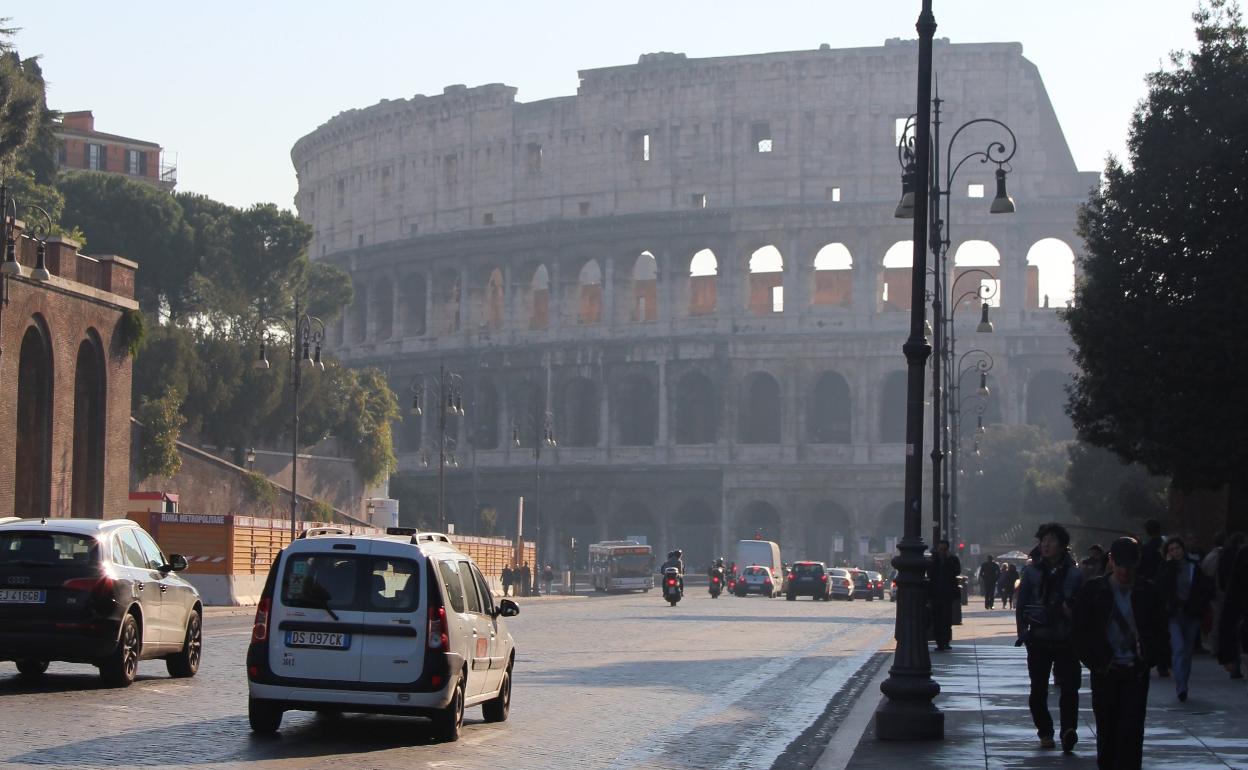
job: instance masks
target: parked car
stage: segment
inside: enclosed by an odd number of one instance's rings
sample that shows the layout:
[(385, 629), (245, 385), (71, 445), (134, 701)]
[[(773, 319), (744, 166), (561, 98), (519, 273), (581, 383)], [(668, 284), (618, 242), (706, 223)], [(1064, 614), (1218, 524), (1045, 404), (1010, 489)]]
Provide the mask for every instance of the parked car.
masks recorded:
[(507, 597), (496, 602), (479, 568), (444, 535), (391, 527), (385, 535), (326, 534), (297, 540), (281, 552), (269, 572), (257, 611), (246, 663), (249, 683), (249, 721), (253, 732), (275, 733), (287, 709), (415, 715), (431, 718), (437, 738), (452, 742), (460, 737), (465, 707), (481, 705), (485, 722), (502, 722), (509, 716), (515, 646), (504, 619), (518, 614), (519, 606)]
[(737, 582), (735, 590), (738, 597), (743, 597), (751, 593), (756, 593), (769, 598), (779, 596), (781, 591), (781, 581), (780, 576), (772, 571), (769, 567), (761, 565), (752, 565), (745, 568)]
[(897, 593), (897, 578), (898, 572), (894, 569), (890, 576), (888, 589), (889, 595), (889, 599), (894, 602), (896, 601)]
[(831, 594), (833, 598), (838, 598), (852, 601), (854, 597), (855, 589), (853, 581), (848, 571), (842, 568), (832, 568), (827, 571), (829, 580)]
[(0, 524), (0, 660), (14, 661), (21, 676), (36, 677), (45, 674), (51, 660), (95, 664), (106, 684), (125, 687), (134, 681), (140, 660), (161, 658), (172, 677), (194, 677), (202, 657), (202, 604), (197, 590), (177, 573), (187, 567), (187, 560), (176, 553), (165, 556), (151, 536), (132, 520), (50, 519), (16, 519)]
[(854, 596), (871, 602), (874, 598), (874, 594), (866, 571), (855, 568), (848, 569), (850, 576), (854, 584)]
[(868, 571), (867, 575), (870, 581), (872, 590), (873, 597), (882, 600), (884, 599), (885, 595), (884, 579), (881, 573), (873, 571)]
[(794, 601), (799, 596), (809, 596), (816, 600), (827, 600), (831, 599), (831, 594), (826, 567), (823, 562), (810, 561), (799, 561), (792, 564), (787, 575), (785, 591), (787, 601)]

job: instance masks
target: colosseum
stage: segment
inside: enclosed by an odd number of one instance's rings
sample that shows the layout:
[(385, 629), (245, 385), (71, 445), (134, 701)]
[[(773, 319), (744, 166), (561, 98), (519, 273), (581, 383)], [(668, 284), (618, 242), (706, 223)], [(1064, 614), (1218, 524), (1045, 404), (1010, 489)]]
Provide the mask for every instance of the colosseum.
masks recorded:
[[(447, 519), (471, 531), (482, 509), (494, 508), (500, 530), (514, 532), (518, 497), (526, 497), (524, 535), (539, 538), (544, 560), (567, 565), (570, 545), (617, 537), (645, 536), (658, 552), (682, 546), (689, 564), (703, 565), (737, 539), (758, 534), (780, 542), (787, 558), (855, 559), (860, 546), (879, 551), (901, 529), (905, 373), (900, 347), (908, 327), (911, 222), (893, 217), (900, 193), (897, 143), (914, 103), (917, 42), (891, 39), (880, 47), (814, 50), (702, 59), (671, 53), (643, 54), (637, 64), (581, 71), (576, 95), (523, 103), (509, 85), (449, 86), (439, 95), (387, 101), (338, 115), (295, 143), (298, 211), (314, 227), (313, 256), (350, 272), (356, 300), (327, 333), (345, 364), (380, 366), (405, 404), (418, 381), (434, 395), (440, 366), (461, 376), (464, 417), (449, 416), (442, 432), (436, 407), (396, 426), (399, 472), (436, 499), (440, 435), (456, 463), (444, 470)], [(1077, 170), (1037, 69), (1014, 43), (958, 44), (938, 39), (934, 53), (946, 132), (974, 117), (996, 118), (1018, 137), (1008, 183), (1018, 213), (990, 216), (994, 166), (971, 161), (960, 169), (950, 190), (950, 269), (978, 266), (989, 275), (994, 333), (977, 335), (978, 297), (954, 305), (959, 349), (981, 348), (994, 356), (986, 420), (1046, 425), (1054, 435), (1069, 436), (1062, 408), (1072, 345), (1056, 309), (1069, 294), (1079, 242), (1074, 233), (1077, 209), (1098, 176)], [(953, 160), (999, 137), (978, 132), (982, 124), (959, 135)]]

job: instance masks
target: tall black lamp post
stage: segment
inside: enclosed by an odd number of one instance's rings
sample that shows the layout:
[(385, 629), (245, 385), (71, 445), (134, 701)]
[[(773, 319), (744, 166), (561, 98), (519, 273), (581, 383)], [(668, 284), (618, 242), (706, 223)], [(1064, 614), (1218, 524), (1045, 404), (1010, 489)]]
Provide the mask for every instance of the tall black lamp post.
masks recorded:
[[(463, 406), (463, 379), (461, 375), (447, 370), (444, 366), (440, 365), (436, 385), (436, 409), (438, 436), (438, 516), (440, 530), (445, 532), (447, 528), (445, 509), (445, 466), (458, 467), (458, 462), (454, 454), (455, 438), (447, 435), (447, 420), (448, 416), (463, 417), (465, 413)], [(412, 384), (413, 399), (410, 413), (414, 416), (420, 416), (422, 412), (421, 402), (425, 394), (424, 376), (418, 376)], [(429, 453), (422, 449), (422, 465), (429, 465)]]
[[(554, 420), (552, 412), (548, 410), (528, 416), (532, 423), (534, 468), (535, 472), (535, 500), (534, 523), (536, 547), (534, 561), (534, 575), (538, 572), (541, 561), (541, 497), (542, 487), (541, 458), (543, 446), (554, 449), (557, 445), (553, 424)], [(513, 421), (512, 440), (515, 447), (522, 447), (521, 434), (522, 430), (530, 426), (521, 426), (519, 419)], [(518, 533), (522, 543), (522, 533)]]
[(261, 320), (261, 340), (259, 356), (252, 365), (259, 370), (267, 370), (271, 367), (266, 355), (272, 329), (277, 326), (284, 332), (289, 342), (290, 369), (289, 378), (292, 395), (291, 464), (291, 489), (290, 510), (292, 542), (297, 536), (298, 522), (298, 494), (297, 490), (298, 468), (300, 392), (303, 379), (303, 369), (305, 365), (322, 372), (325, 368), (321, 355), (325, 334), (325, 326), (322, 320), (309, 314), (301, 308), (300, 302), (296, 298), (292, 325), (289, 319), (271, 317)]

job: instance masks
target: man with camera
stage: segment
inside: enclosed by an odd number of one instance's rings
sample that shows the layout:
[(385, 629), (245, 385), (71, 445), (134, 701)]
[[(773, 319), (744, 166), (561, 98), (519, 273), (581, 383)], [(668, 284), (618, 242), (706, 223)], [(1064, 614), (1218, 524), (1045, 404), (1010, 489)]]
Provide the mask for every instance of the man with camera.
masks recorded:
[(1051, 523), (1041, 526), (1036, 535), (1039, 540), (1039, 555), (1024, 567), (1016, 604), (1018, 639), (1016, 645), (1026, 644), (1030, 687), (1029, 707), (1042, 748), (1055, 748), (1054, 728), (1047, 702), (1050, 677), (1056, 676), (1059, 688), (1060, 737), (1063, 751), (1069, 754), (1077, 741), (1078, 699), (1081, 671), (1073, 642), (1073, 610), (1076, 595), (1082, 583), (1082, 574), (1068, 551), (1070, 535), (1061, 524)]

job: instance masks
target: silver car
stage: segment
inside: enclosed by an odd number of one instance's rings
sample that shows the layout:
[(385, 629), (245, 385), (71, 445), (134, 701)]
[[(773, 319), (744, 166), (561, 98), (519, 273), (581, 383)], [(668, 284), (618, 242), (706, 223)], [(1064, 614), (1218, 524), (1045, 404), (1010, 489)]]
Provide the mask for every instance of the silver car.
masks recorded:
[(828, 579), (832, 597), (847, 600), (853, 600), (855, 592), (854, 582), (848, 570), (839, 568), (828, 569)]

